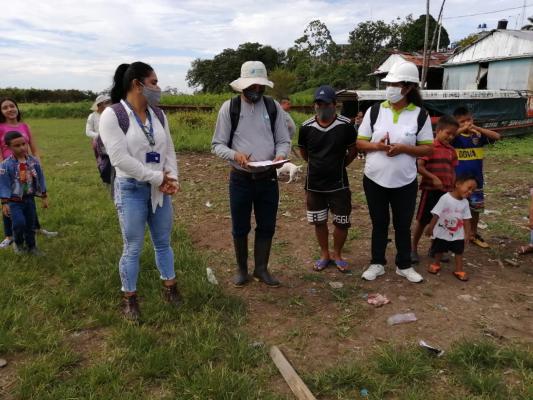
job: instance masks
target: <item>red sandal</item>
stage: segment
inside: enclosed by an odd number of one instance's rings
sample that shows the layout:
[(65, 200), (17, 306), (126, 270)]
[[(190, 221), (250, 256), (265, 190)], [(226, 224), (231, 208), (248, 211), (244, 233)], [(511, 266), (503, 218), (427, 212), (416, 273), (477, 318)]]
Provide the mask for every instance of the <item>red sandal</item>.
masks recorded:
[(469, 278), (468, 277), (467, 273), (464, 271), (454, 271), (453, 274), (456, 278), (462, 281), (468, 281)]
[(441, 267), (440, 265), (436, 264), (430, 264), (428, 267), (427, 271), (433, 274), (437, 274), (440, 271)]

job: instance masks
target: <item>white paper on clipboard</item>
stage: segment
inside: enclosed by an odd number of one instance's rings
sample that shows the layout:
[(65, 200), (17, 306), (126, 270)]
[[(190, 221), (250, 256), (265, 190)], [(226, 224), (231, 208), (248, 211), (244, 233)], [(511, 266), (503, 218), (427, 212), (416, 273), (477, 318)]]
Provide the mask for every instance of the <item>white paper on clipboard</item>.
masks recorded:
[(269, 160), (265, 161), (253, 161), (248, 163), (247, 166), (253, 168), (271, 166), (281, 165), (283, 164), (290, 161), (289, 159), (284, 159), (286, 160), (273, 161)]

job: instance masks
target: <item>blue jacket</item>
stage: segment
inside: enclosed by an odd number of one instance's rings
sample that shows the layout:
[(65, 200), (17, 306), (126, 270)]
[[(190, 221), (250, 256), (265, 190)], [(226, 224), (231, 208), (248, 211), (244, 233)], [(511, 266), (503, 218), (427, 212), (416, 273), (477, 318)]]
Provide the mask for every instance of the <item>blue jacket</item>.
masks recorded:
[[(13, 155), (11, 155), (0, 164), (0, 197), (2, 201), (9, 200), (21, 200), (24, 195), (23, 191), (24, 189), (20, 181), (19, 174), (19, 163)], [(27, 156), (27, 172), (31, 177), (31, 184), (25, 195), (46, 197), (46, 186), (43, 172), (40, 164), (38, 160), (31, 156)]]

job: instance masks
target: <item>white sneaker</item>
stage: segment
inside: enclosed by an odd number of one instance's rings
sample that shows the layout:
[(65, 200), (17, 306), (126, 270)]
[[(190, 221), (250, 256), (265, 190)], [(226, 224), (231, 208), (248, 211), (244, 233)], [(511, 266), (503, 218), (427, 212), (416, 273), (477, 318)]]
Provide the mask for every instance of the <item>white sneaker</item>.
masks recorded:
[(50, 231), (45, 230), (47, 229), (40, 229), (35, 232), (38, 233), (39, 233), (47, 237), (56, 237), (58, 234), (58, 232)]
[(362, 277), (364, 279), (368, 281), (372, 281), (376, 279), (379, 276), (383, 275), (385, 272), (384, 266), (379, 264), (371, 264), (367, 270), (363, 272)]
[(397, 274), (406, 278), (411, 282), (416, 283), (423, 282), (423, 278), (419, 273), (418, 274), (414, 268), (411, 267), (406, 269), (402, 269), (396, 268), (396, 272)]
[(0, 249), (6, 248), (10, 246), (13, 242), (13, 239), (7, 238), (6, 238), (1, 242), (0, 243)]

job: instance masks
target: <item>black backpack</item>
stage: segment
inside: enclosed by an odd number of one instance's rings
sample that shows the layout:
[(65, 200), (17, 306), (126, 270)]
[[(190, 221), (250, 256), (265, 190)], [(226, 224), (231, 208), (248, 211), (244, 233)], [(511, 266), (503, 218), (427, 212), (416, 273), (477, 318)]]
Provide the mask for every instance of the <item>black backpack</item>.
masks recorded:
[[(370, 125), (372, 133), (374, 132), (374, 126), (377, 120), (380, 111), (381, 103), (377, 102), (371, 106), (370, 111)], [(424, 125), (426, 121), (428, 116), (428, 112), (424, 108), (420, 107), (419, 114), (417, 118), (417, 130), (416, 135), (420, 132)]]
[[(230, 115), (231, 125), (230, 138), (228, 143), (228, 147), (232, 149), (232, 143), (235, 132), (239, 123), (240, 118), (241, 104), (241, 99), (240, 95), (233, 97), (230, 101)], [(273, 135), (275, 134), (275, 125), (278, 111), (275, 102), (273, 98), (269, 96), (263, 96), (263, 100), (269, 116), (271, 126), (271, 130)]]

